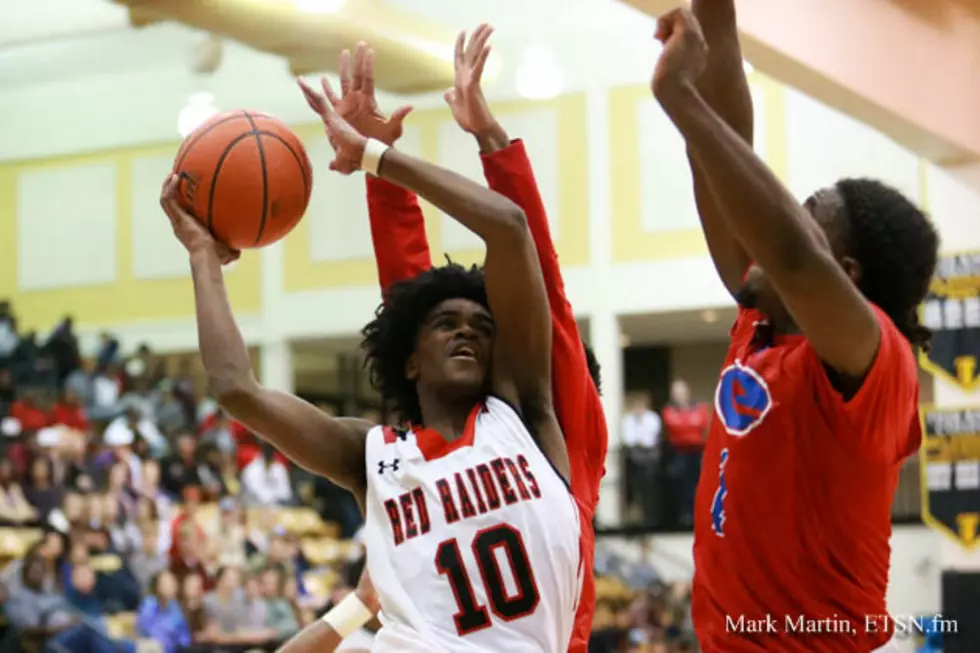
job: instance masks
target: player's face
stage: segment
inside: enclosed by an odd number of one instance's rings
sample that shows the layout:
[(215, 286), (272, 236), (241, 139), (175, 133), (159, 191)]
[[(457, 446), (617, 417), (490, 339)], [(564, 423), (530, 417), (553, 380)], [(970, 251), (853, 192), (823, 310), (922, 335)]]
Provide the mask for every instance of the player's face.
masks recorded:
[(492, 356), (492, 350), (495, 327), (492, 317), (485, 307), (475, 302), (464, 299), (450, 299), (440, 303), (428, 314), (419, 332), (416, 351), (409, 361), (407, 373), (410, 377), (431, 387), (440, 387), (467, 394), (480, 392), (484, 389)]
[[(854, 278), (857, 272), (854, 261), (843, 254), (843, 245), (846, 241), (846, 213), (843, 197), (835, 187), (829, 187), (817, 191), (806, 200), (803, 206), (815, 220), (807, 224), (812, 230), (812, 235), (830, 246), (836, 258)], [(739, 292), (739, 302), (745, 307), (758, 309), (770, 318), (776, 326), (791, 323), (791, 319), (774, 288), (766, 272), (753, 263)]]

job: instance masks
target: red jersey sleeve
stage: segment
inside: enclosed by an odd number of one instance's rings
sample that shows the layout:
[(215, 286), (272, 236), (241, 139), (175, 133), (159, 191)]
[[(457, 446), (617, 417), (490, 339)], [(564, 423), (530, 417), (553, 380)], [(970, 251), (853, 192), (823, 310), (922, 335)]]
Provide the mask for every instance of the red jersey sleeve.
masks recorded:
[(367, 198), (372, 239), (382, 294), (394, 283), (415, 276), (431, 267), (431, 258), (425, 230), (424, 217), (416, 196), (396, 185), (370, 175), (366, 175)]
[(863, 455), (872, 460), (887, 464), (901, 461), (919, 448), (921, 433), (918, 412), (919, 390), (917, 365), (911, 345), (882, 310), (873, 305), (881, 333), (880, 344), (874, 360), (860, 388), (852, 398), (846, 401), (833, 386), (821, 361), (814, 350), (810, 349), (809, 359), (813, 369), (819, 403), (832, 422), (839, 437), (852, 442)]
[(599, 394), (589, 374), (587, 361), (573, 311), (567, 297), (548, 223), (547, 215), (523, 141), (515, 140), (505, 149), (481, 156), (486, 180), (490, 188), (509, 198), (524, 210), (537, 251), (548, 296), (553, 322), (552, 364), (554, 400), (557, 416), (562, 427), (570, 457), (572, 476), (572, 491), (595, 510), (607, 447), (607, 432)]

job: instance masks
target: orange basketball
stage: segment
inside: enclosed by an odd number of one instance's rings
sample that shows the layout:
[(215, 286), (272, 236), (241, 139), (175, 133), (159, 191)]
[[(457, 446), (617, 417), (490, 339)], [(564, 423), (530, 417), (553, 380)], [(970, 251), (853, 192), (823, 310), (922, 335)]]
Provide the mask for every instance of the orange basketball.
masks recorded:
[(216, 115), (189, 135), (178, 150), (173, 171), (180, 176), (179, 195), (183, 206), (203, 222), (217, 239), (236, 249), (261, 247), (278, 241), (292, 230), (306, 212), (312, 186), (312, 169), (303, 144), (287, 125), (272, 116), (255, 111), (235, 110)]

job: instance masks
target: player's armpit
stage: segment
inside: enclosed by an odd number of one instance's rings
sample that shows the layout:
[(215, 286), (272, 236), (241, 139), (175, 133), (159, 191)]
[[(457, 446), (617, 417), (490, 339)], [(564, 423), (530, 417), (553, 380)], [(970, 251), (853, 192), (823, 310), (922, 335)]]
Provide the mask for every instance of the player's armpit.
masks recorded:
[(861, 379), (871, 365), (878, 346), (879, 328), (871, 307), (833, 257), (823, 233), (810, 214), (802, 207), (756, 154), (707, 104), (694, 88), (684, 85), (658, 89), (657, 98), (701, 164), (714, 195), (732, 232), (740, 241), (751, 259), (766, 271), (777, 292), (796, 323), (825, 362), (844, 375)]
[(431, 257), (425, 229), (424, 217), (415, 194), (385, 180), (366, 175), (367, 200), (372, 240), (382, 293), (386, 293), (389, 287), (396, 282), (414, 277), (431, 267)]
[(829, 376), (817, 353), (813, 351), (808, 370), (815, 383), (817, 400), (830, 418), (841, 420), (833, 431), (840, 438), (855, 446), (867, 459), (886, 464), (893, 464), (917, 451), (920, 438), (918, 412), (919, 390), (917, 361), (908, 341), (880, 308), (873, 306), (874, 315), (880, 327), (880, 343), (872, 364), (863, 379), (845, 395)]
[(362, 495), (366, 484), (365, 469), (365, 444), (367, 431), (374, 425), (364, 420), (349, 418), (334, 418), (305, 401), (291, 394), (264, 388), (253, 382), (224, 389), (216, 393), (217, 402), (233, 417), (275, 447), (296, 464), (312, 472), (323, 476), (349, 490), (358, 498)]

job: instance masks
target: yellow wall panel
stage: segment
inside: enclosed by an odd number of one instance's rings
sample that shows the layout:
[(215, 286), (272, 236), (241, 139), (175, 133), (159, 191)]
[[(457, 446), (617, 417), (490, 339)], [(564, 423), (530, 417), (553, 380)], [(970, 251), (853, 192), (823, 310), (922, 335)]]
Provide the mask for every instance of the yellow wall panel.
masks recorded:
[[(131, 196), (131, 162), (134, 157), (176, 153), (177, 142), (162, 146), (120, 150), (54, 159), (0, 165), (0, 295), (11, 300), (24, 329), (48, 329), (68, 313), (83, 325), (111, 326), (141, 321), (188, 317), (194, 314), (192, 286), (189, 278), (136, 279), (133, 272)], [(18, 282), (17, 219), (18, 210), (17, 181), (20, 174), (46, 168), (69, 168), (81, 164), (108, 163), (115, 165), (117, 178), (115, 253), (116, 257), (115, 281), (110, 283), (30, 291), (22, 290)], [(260, 257), (247, 251), (242, 259), (226, 276), (228, 292), (236, 311), (250, 313), (260, 311)], [(90, 256), (99, 257), (99, 250), (94, 246)], [(157, 197), (146, 197), (145, 202), (157, 202)], [(66, 220), (70, 218), (70, 207), (66, 207)], [(160, 220), (166, 219), (161, 210)]]

